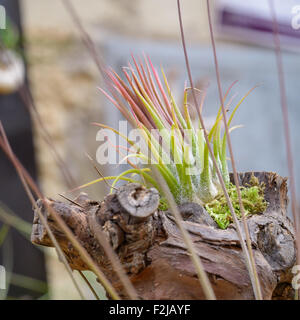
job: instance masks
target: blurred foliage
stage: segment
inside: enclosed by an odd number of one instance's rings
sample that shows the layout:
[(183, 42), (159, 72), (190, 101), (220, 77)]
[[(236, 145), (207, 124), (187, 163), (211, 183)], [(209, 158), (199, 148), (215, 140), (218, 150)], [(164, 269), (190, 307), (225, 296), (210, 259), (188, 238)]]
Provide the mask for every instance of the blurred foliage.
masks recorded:
[(18, 30), (14, 23), (7, 17), (6, 24), (6, 29), (0, 29), (0, 36), (1, 42), (4, 47), (9, 49), (16, 50), (18, 47), (20, 40), (20, 38)]
[(41, 293), (43, 297), (49, 295), (44, 293), (48, 291), (48, 285), (43, 281), (38, 280), (24, 275), (16, 274), (12, 272), (13, 262), (13, 252), (12, 239), (9, 232), (11, 229), (11, 227), (18, 231), (24, 238), (30, 241), (31, 228), (31, 224), (25, 221), (16, 215), (4, 204), (0, 202), (0, 220), (3, 224), (0, 230), (0, 248), (2, 253), (3, 263), (5, 267), (6, 271), (6, 284), (7, 282), (6, 290), (1, 290), (0, 295), (0, 300), (4, 300), (17, 299), (8, 295), (9, 289), (11, 285), (22, 288), (27, 289), (34, 292)]

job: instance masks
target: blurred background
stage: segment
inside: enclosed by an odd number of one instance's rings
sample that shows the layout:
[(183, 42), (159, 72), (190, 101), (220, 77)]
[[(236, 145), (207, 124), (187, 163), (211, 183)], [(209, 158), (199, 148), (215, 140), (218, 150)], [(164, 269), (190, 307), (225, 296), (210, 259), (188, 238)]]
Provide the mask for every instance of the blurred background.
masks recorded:
[[(0, 118), (17, 155), (39, 184), (45, 196), (59, 199), (58, 194), (94, 179), (98, 176), (84, 153), (94, 157), (100, 144), (96, 139), (97, 130), (90, 122), (101, 122), (117, 128), (121, 116), (96, 87), (103, 85), (99, 71), (80, 38), (80, 33), (62, 0), (41, 1), (37, 0), (0, 0), (0, 5), (4, 6), (12, 32), (8, 35), (1, 30), (5, 44), (24, 61), (24, 71), (19, 64), (19, 79), (13, 89), (0, 92)], [(224, 93), (233, 81), (239, 80), (231, 92), (236, 95), (235, 103), (254, 86), (260, 85), (245, 101), (235, 116), (235, 123), (245, 126), (232, 133), (234, 151), (239, 171), (274, 171), (286, 177), (287, 170), (276, 63), (272, 42), (272, 22), (267, 0), (254, 0), (246, 2), (241, 0), (214, 0), (212, 4), (222, 85)], [(178, 101), (182, 101), (183, 87), (187, 77), (181, 44), (176, 4), (176, 0), (70, 0), (86, 30), (91, 37), (104, 63), (119, 71), (130, 59), (130, 54), (140, 55), (145, 51), (157, 67), (164, 66), (172, 88)], [(9, 161), (0, 153), (0, 263), (6, 267), (7, 273), (8, 290), (0, 290), (0, 298), (23, 299), (75, 299), (79, 298), (63, 266), (57, 259), (54, 249), (39, 250), (28, 241), (33, 214), (30, 204)], [(194, 81), (198, 89), (209, 84), (204, 113), (208, 127), (217, 112), (219, 101), (209, 33), (206, 5), (206, 1), (191, 0), (182, 2), (183, 19)], [(282, 0), (275, 3), (282, 43), (293, 149), (295, 162), (297, 188), (300, 189), (300, 164), (297, 160), (300, 156), (300, 137), (298, 128), (300, 117), (298, 92), (300, 72), (300, 0)], [(41, 129), (40, 119), (59, 155), (73, 178), (67, 183), (68, 173), (62, 174), (52, 150)], [(106, 184), (98, 184), (85, 189), (92, 199), (101, 200), (108, 191)], [(40, 118), (28, 106), (29, 97), (19, 88), (22, 81), (28, 86)], [(102, 168), (104, 174), (118, 173), (122, 169), (116, 166)], [(0, 82), (5, 70), (5, 58), (0, 64)], [(95, 281), (94, 276), (87, 272), (88, 279)], [(83, 280), (75, 275), (84, 286)]]

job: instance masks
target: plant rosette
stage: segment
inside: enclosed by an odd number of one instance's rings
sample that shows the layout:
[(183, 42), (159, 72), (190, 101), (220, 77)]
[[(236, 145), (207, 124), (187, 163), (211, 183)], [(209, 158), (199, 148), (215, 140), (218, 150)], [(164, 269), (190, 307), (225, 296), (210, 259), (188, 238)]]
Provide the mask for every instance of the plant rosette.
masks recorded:
[[(95, 123), (100, 127), (111, 130), (128, 143), (127, 154), (123, 158), (132, 168), (123, 172), (118, 176), (97, 179), (80, 187), (84, 187), (103, 180), (113, 179), (112, 190), (120, 179), (130, 182), (138, 182), (147, 187), (153, 186), (161, 192), (161, 209), (166, 209), (167, 205), (162, 190), (151, 174), (152, 167), (155, 166), (167, 184), (177, 204), (193, 202), (203, 205), (221, 229), (225, 229), (233, 221), (228, 207), (208, 149), (200, 123), (192, 119), (190, 110), (193, 106), (188, 103), (188, 95), (190, 88), (184, 86), (182, 105), (177, 104), (175, 100), (163, 69), (161, 68), (162, 80), (149, 58), (145, 57), (143, 63), (133, 58), (134, 68), (130, 63), (123, 71), (123, 78), (112, 70), (106, 70), (108, 78), (108, 92), (101, 89), (104, 94), (134, 128), (139, 129), (142, 143), (136, 143), (120, 132), (103, 124)], [(220, 106), (212, 127), (207, 133), (220, 171), (224, 180), (236, 213), (240, 217), (239, 203), (236, 188), (230, 181), (226, 152), (227, 142), (227, 136), (222, 131), (222, 114)], [(241, 187), (241, 193), (246, 215), (261, 213), (266, 209), (267, 205), (263, 195), (264, 187), (254, 179), (250, 185)], [(255, 87), (246, 93), (232, 109), (228, 122), (228, 126), (231, 131), (242, 126), (231, 126), (234, 115), (242, 103)], [(228, 89), (223, 98), (228, 112), (232, 105), (233, 97), (228, 98), (235, 81)], [(201, 96), (200, 111), (204, 108), (205, 90), (198, 90)], [(122, 149), (117, 145), (116, 149)]]

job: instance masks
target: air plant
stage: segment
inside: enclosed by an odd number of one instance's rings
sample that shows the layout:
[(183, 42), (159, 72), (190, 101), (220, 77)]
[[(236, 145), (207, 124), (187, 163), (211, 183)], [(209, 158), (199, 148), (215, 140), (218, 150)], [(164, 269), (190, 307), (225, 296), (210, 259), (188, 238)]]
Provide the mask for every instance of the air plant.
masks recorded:
[[(118, 176), (105, 179), (114, 179), (113, 188), (119, 180), (136, 181), (131, 177), (125, 177), (129, 175), (139, 175), (142, 183), (148, 186), (152, 185), (161, 191), (159, 186), (151, 174), (151, 167), (156, 166), (169, 188), (177, 204), (192, 201), (204, 205), (209, 203), (222, 194), (221, 186), (211, 159), (203, 133), (203, 129), (200, 124), (192, 120), (190, 112), (191, 106), (188, 102), (188, 93), (190, 88), (184, 87), (183, 99), (181, 107), (176, 103), (163, 68), (161, 68), (163, 82), (149, 57), (144, 57), (144, 64), (132, 57), (135, 68), (130, 64), (123, 70), (123, 74), (126, 79), (127, 83), (113, 70), (106, 71), (111, 86), (110, 91), (111, 95), (101, 89), (106, 96), (120, 111), (123, 115), (134, 127), (139, 129), (144, 143), (139, 145), (120, 132), (103, 124), (95, 124), (111, 130), (127, 141), (130, 147), (129, 152), (124, 158), (133, 168), (123, 172)], [(208, 133), (209, 141), (213, 147), (213, 151), (227, 188), (232, 188), (230, 181), (226, 154), (227, 138), (226, 134), (221, 132), (222, 115), (220, 107), (213, 125)], [(254, 88), (252, 88), (235, 106), (228, 120), (229, 127), (237, 110), (244, 100)], [(142, 169), (130, 161), (131, 158), (136, 158), (148, 166)], [(200, 112), (202, 112), (205, 96), (205, 91), (200, 91), (201, 97)], [(233, 85), (233, 83), (227, 91), (224, 97), (225, 102)], [(225, 228), (229, 223), (226, 223), (219, 223), (220, 227)], [(86, 186), (104, 179), (103, 177), (84, 186)], [(229, 107), (232, 99), (228, 100), (227, 107)], [(239, 126), (231, 127), (231, 131)]]

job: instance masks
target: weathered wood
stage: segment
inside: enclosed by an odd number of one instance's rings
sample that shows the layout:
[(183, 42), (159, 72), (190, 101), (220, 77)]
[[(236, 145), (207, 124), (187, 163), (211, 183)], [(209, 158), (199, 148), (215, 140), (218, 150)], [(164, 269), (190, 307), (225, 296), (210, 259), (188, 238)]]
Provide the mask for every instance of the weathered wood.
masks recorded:
[[(89, 200), (86, 194), (82, 194), (74, 200), (77, 204), (67, 204), (52, 200), (48, 200), (53, 209), (63, 218), (82, 244), (119, 291), (125, 297), (122, 288), (112, 267), (88, 222), (88, 217), (92, 214), (120, 259), (140, 297), (144, 299), (205, 299), (199, 283), (195, 270), (180, 232), (170, 212), (158, 212), (159, 197), (158, 192), (152, 188), (148, 190), (138, 184), (128, 184), (119, 189), (115, 194), (108, 195), (101, 203)], [(291, 269), (295, 262), (294, 230), (291, 222), (286, 215), (288, 199), (286, 179), (274, 173), (253, 173), (260, 181), (265, 183), (265, 198), (269, 203), (265, 213), (250, 216), (247, 221), (264, 299), (287, 299), (292, 297), (293, 290), (290, 284), (292, 276)], [(190, 203), (180, 205), (179, 209), (184, 219), (183, 223), (192, 238), (196, 250), (202, 261), (211, 281), (213, 288), (218, 299), (253, 299), (254, 297), (249, 276), (245, 265), (244, 258), (234, 225), (230, 225), (226, 231), (220, 229), (201, 205)], [(61, 245), (73, 269), (83, 270), (88, 268), (46, 211), (40, 200), (38, 204)], [(51, 246), (51, 242), (36, 213), (35, 215), (32, 236), (32, 243)], [(239, 177), (241, 185), (247, 185), (250, 181), (252, 173), (241, 173)]]
[(137, 221), (142, 221), (151, 215), (157, 210), (159, 203), (160, 198), (157, 190), (153, 188), (148, 190), (137, 183), (132, 183), (127, 185), (120, 187), (116, 194), (119, 202), (123, 209), (129, 213), (131, 217), (135, 217)]

